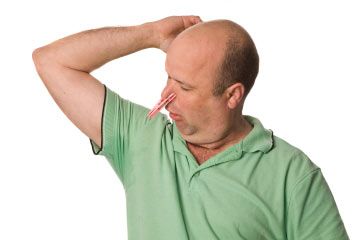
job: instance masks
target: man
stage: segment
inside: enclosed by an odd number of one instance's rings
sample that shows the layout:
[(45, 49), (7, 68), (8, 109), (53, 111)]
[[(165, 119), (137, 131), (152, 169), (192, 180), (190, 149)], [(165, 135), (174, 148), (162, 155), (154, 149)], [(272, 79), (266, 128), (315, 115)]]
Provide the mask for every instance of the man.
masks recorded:
[[(129, 27), (110, 27), (86, 31), (61, 39), (34, 51), (33, 58), (38, 72), (48, 90), (61, 109), (77, 127), (89, 137), (94, 153), (106, 157), (123, 183), (126, 193), (129, 240), (154, 239), (180, 240), (189, 239), (326, 239), (349, 239), (331, 193), (320, 170), (302, 151), (273, 135), (272, 131), (265, 129), (257, 118), (241, 115), (244, 101), (254, 83), (258, 70), (258, 56), (255, 46), (248, 33), (236, 23), (226, 20), (203, 22), (197, 16), (173, 16), (156, 21)], [(159, 114), (153, 118), (147, 118), (148, 109), (123, 99), (89, 74), (93, 70), (112, 60), (149, 47), (156, 47), (167, 53), (165, 65), (169, 78), (162, 94), (162, 99), (175, 92), (176, 98), (166, 106), (174, 122), (169, 121), (165, 115)]]

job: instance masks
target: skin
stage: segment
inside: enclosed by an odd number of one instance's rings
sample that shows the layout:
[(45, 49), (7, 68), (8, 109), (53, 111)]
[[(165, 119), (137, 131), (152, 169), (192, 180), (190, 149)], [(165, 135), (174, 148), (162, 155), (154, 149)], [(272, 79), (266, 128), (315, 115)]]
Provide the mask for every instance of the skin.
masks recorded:
[(188, 15), (190, 16), (171, 16), (152, 22), (148, 22), (140, 25), (113, 27), (106, 27), (82, 31), (65, 37), (38, 48), (33, 51), (32, 56), (36, 69), (40, 77), (46, 88), (58, 106), (74, 125), (99, 146), (102, 146), (102, 135), (101, 126), (102, 114), (105, 91), (102, 83), (90, 73), (108, 62), (141, 50), (149, 48), (158, 48), (166, 53), (168, 47), (178, 34), (197, 23), (202, 22), (198, 16)]
[(184, 31), (173, 41), (168, 50), (165, 64), (165, 68), (168, 74), (168, 79), (167, 84), (162, 93), (162, 97), (166, 97), (173, 92), (178, 96), (165, 108), (170, 112), (179, 115), (175, 120), (177, 126), (182, 136), (186, 141), (190, 150), (195, 156), (200, 163), (219, 152), (224, 150), (237, 142), (243, 138), (251, 131), (252, 127), (242, 116), (242, 109), (244, 101), (244, 88), (242, 84), (238, 83), (231, 86), (220, 96), (214, 96), (212, 93), (217, 69), (224, 56), (225, 45), (230, 30), (228, 27), (229, 21), (220, 20), (198, 24)]
[[(251, 126), (242, 116), (241, 111), (244, 100), (244, 88), (240, 83), (230, 86), (221, 96), (215, 97), (211, 92), (216, 69), (222, 57), (226, 39), (230, 33), (238, 32), (240, 36), (244, 35), (244, 30), (239, 26), (225, 20), (221, 20), (203, 23), (199, 16), (172, 16), (156, 21), (134, 26), (122, 27), (107, 27), (88, 30), (71, 35), (34, 50), (32, 57), (37, 71), (46, 88), (64, 114), (86, 135), (95, 142), (98, 146), (102, 146), (102, 137), (101, 124), (104, 96), (104, 85), (90, 73), (110, 61), (147, 48), (157, 48), (167, 53), (166, 64), (166, 70), (170, 76), (166, 87), (162, 93), (163, 97), (174, 91), (177, 95), (176, 99), (166, 107), (169, 111), (179, 114), (179, 119), (176, 123), (191, 152), (200, 163), (243, 138), (251, 130)], [(182, 81), (192, 87), (188, 92), (181, 88), (188, 86), (177, 81)]]

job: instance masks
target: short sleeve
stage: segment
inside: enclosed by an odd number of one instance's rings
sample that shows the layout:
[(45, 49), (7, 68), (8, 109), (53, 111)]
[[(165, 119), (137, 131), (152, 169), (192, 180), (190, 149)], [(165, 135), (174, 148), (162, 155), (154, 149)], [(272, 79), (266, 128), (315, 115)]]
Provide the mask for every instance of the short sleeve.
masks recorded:
[(107, 144), (111, 143), (114, 136), (112, 131), (111, 130), (112, 126), (113, 127), (117, 120), (116, 121), (116, 116), (113, 114), (115, 113), (116, 99), (117, 98), (116, 94), (112, 91), (104, 84), (104, 89), (105, 93), (104, 96), (102, 112), (101, 121), (101, 146), (99, 146), (91, 139), (90, 138), (90, 143), (92, 148), (93, 154), (98, 155), (102, 155), (108, 157), (112, 156), (110, 155), (112, 147)]
[(287, 223), (287, 235), (289, 240), (344, 240), (349, 239), (332, 194), (319, 168), (309, 173), (302, 179), (298, 182), (292, 192), (288, 208)]
[(131, 146), (139, 146), (143, 143), (142, 139), (146, 138), (154, 132), (162, 133), (158, 129), (164, 126), (166, 122), (163, 114), (159, 114), (153, 119), (150, 120), (146, 117), (149, 109), (122, 98), (116, 93), (106, 86), (104, 84), (105, 94), (102, 113), (101, 128), (101, 146), (98, 146), (95, 142), (90, 139), (92, 150), (95, 155), (100, 155), (105, 156), (125, 187), (126, 183), (126, 179), (129, 171), (129, 164), (127, 161), (129, 155), (134, 154), (134, 150), (129, 150)]

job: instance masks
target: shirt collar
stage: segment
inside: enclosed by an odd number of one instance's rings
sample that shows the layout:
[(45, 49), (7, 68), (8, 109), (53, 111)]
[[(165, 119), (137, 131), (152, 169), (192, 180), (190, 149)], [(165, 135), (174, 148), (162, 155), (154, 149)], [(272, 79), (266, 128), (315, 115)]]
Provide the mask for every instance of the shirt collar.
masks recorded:
[(264, 153), (268, 152), (273, 146), (273, 134), (272, 130), (268, 129), (265, 129), (262, 124), (258, 119), (251, 116), (244, 116), (247, 121), (252, 125), (253, 125), (253, 128), (247, 136), (240, 142), (242, 145), (242, 150), (246, 152), (253, 152), (260, 151)]
[[(265, 129), (261, 123), (257, 118), (250, 116), (244, 115), (245, 119), (254, 127), (247, 136), (236, 144), (235, 143), (235, 148), (240, 152), (244, 151), (245, 152), (255, 152), (260, 151), (264, 153), (268, 152), (273, 146), (273, 133), (271, 130)], [(173, 140), (174, 150), (184, 154), (188, 153), (187, 145), (185, 141), (182, 137), (177, 127), (175, 121), (172, 125), (173, 133)]]

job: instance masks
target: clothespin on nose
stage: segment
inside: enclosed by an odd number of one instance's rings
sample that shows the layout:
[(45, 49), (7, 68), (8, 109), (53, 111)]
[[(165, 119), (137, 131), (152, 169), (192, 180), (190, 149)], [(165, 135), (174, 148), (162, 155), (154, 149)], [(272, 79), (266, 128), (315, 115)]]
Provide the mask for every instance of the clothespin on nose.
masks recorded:
[(151, 119), (154, 116), (164, 107), (173, 100), (176, 96), (176, 94), (175, 93), (171, 93), (167, 98), (163, 99), (160, 100), (147, 115), (147, 117)]

